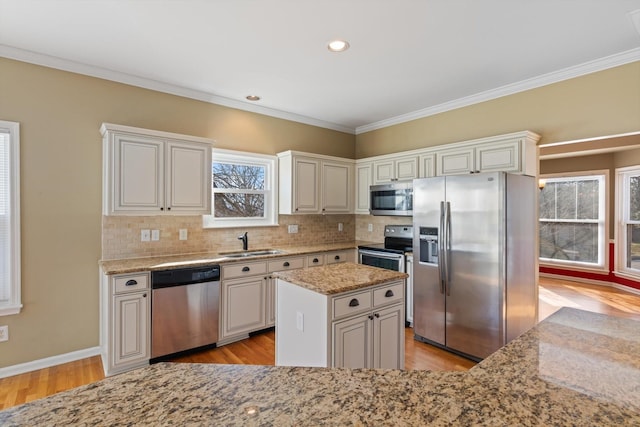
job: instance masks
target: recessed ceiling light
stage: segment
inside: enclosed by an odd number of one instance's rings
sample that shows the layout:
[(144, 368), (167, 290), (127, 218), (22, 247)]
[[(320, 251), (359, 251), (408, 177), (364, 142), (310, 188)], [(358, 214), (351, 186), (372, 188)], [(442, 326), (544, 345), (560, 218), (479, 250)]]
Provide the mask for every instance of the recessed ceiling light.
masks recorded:
[(328, 43), (328, 49), (333, 52), (342, 52), (348, 49), (350, 45), (349, 45), (348, 41), (336, 39), (338, 40), (333, 40)]
[(259, 101), (261, 99), (260, 96), (254, 95), (250, 95), (246, 96), (246, 99), (250, 101)]

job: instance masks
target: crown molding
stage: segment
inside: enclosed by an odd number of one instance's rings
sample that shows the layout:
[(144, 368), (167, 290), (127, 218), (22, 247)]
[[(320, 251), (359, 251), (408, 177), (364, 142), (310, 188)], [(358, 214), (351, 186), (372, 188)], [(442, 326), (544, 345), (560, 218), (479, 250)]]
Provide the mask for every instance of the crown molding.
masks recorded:
[(334, 130), (351, 134), (355, 134), (355, 129), (350, 127), (284, 111), (244, 102), (206, 92), (191, 89), (104, 68), (89, 65), (52, 56), (16, 48), (0, 44), (0, 57), (11, 59), (98, 78), (174, 95), (241, 110), (305, 124)]
[(356, 135), (410, 121), (495, 99), (570, 79), (634, 62), (640, 61), (640, 47), (630, 50), (556, 71), (532, 78), (451, 101), (366, 125), (356, 127)]

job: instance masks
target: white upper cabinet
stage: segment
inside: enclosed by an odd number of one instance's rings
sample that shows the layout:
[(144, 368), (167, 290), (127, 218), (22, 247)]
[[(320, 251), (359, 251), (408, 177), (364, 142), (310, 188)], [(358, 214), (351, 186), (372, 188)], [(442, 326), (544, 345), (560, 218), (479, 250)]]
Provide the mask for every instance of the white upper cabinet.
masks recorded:
[(373, 183), (378, 184), (401, 180), (410, 180), (418, 177), (418, 156), (399, 156), (381, 160), (377, 160), (373, 162)]
[(211, 210), (211, 153), (212, 141), (207, 139), (104, 123), (102, 127), (104, 168), (103, 173), (103, 209), (105, 215), (134, 215), (185, 214), (190, 215), (209, 214)]
[(279, 214), (286, 214), (353, 213), (355, 184), (354, 179), (354, 160), (289, 151), (288, 151), (278, 154), (279, 160)]
[(358, 161), (356, 164), (356, 187), (355, 214), (368, 214), (369, 212), (370, 202), (369, 189), (372, 182), (372, 162), (362, 162)]

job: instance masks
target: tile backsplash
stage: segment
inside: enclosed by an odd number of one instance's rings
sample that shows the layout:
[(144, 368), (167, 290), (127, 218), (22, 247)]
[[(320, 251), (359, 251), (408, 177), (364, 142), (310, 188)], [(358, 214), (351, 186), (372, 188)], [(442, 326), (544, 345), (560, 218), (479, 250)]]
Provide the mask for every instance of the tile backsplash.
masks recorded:
[[(242, 243), (236, 238), (247, 230), (249, 238), (249, 249), (276, 248), (281, 246), (331, 243), (355, 240), (356, 236), (356, 215), (279, 215), (279, 226), (266, 227), (227, 228), (221, 229), (202, 228), (202, 216), (102, 216), (102, 260), (204, 252), (214, 252), (242, 250)], [(159, 230), (159, 241), (141, 241), (141, 230)], [(187, 240), (179, 240), (179, 229), (187, 229)], [(298, 233), (288, 233), (288, 225), (298, 225)], [(338, 223), (343, 223), (343, 231), (338, 230)]]

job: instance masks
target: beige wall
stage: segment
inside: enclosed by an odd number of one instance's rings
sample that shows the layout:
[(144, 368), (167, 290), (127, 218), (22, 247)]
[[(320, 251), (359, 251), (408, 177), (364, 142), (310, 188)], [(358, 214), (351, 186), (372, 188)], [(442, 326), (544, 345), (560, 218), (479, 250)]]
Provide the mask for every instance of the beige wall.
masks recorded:
[(22, 294), (23, 310), (19, 315), (0, 317), (0, 325), (9, 325), (10, 341), (0, 343), (0, 368), (12, 365), (93, 347), (99, 345), (98, 294), (98, 261), (101, 257), (101, 176), (102, 170), (100, 124), (106, 122), (193, 135), (215, 139), (218, 147), (272, 154), (289, 149), (353, 158), (355, 139), (352, 135), (233, 109), (98, 79), (0, 58), (0, 119), (21, 123)]
[(525, 130), (536, 132), (542, 136), (540, 144), (640, 131), (640, 61), (630, 64), (516, 94), (358, 135), (356, 139), (356, 158), (360, 158), (479, 138)]

